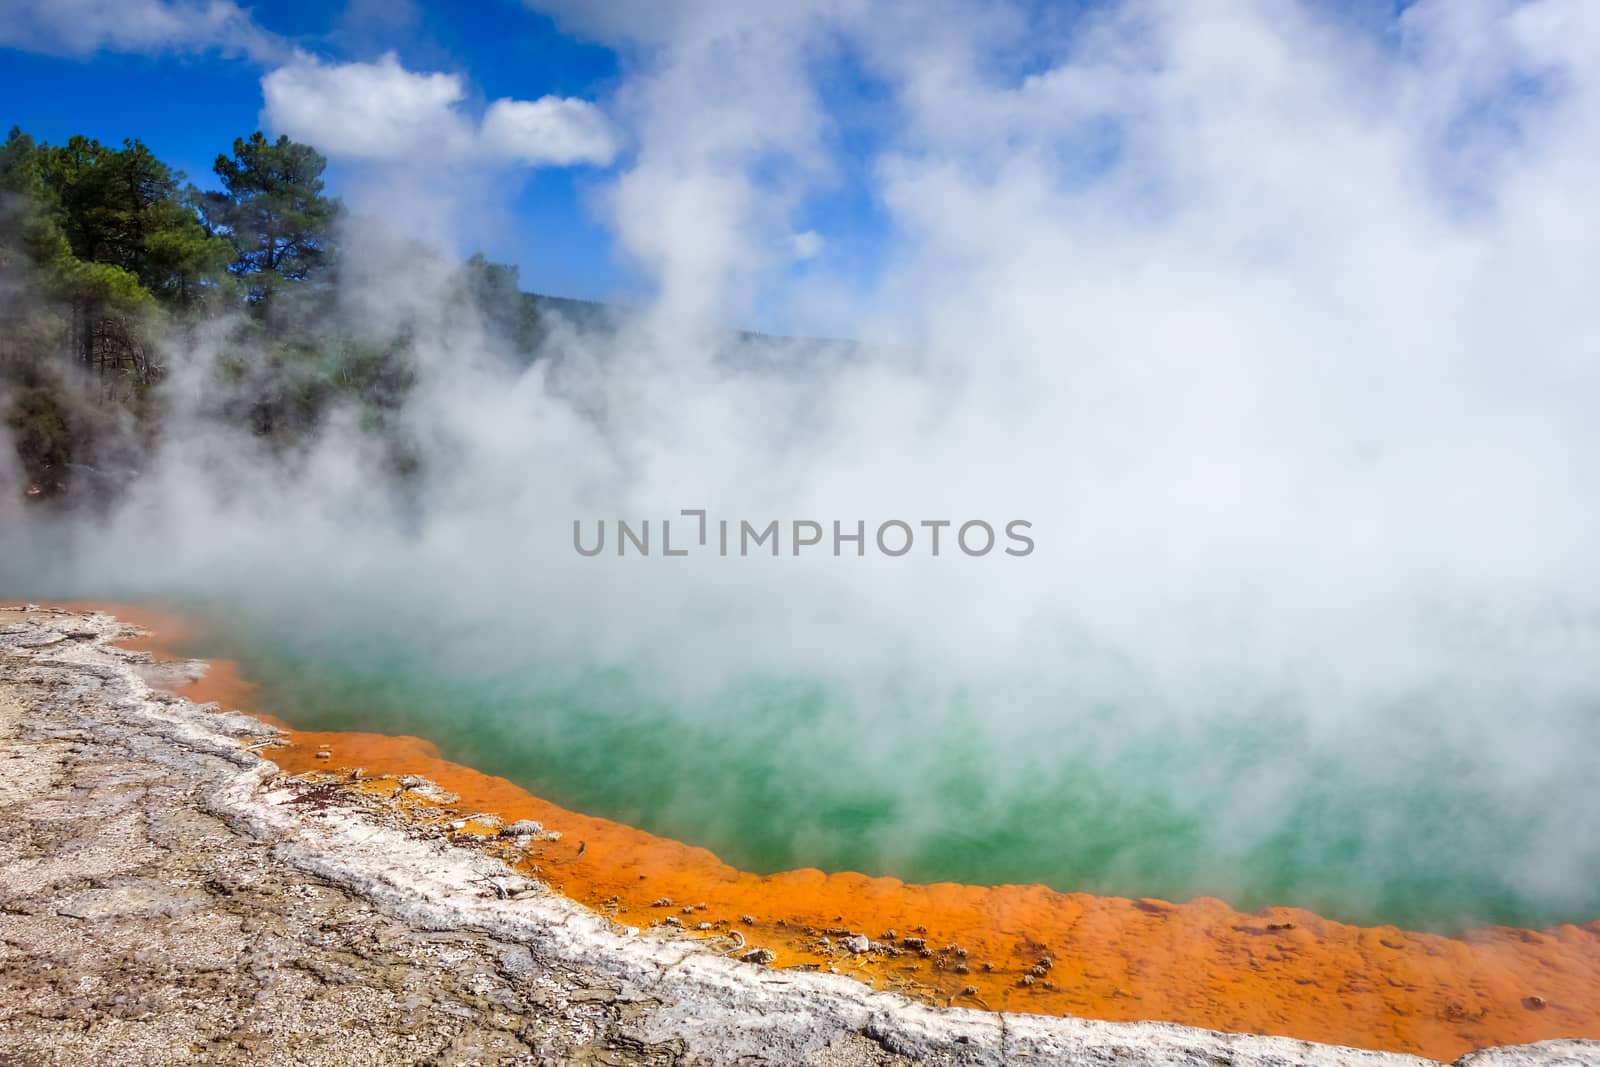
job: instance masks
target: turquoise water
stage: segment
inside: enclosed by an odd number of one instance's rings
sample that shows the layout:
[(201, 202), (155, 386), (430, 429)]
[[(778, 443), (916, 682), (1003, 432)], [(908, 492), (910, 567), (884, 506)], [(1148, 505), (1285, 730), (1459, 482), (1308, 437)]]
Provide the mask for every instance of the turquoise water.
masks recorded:
[[(749, 676), (685, 699), (649, 669), (566, 658), (546, 661), (511, 642), (484, 651), (480, 627), (469, 642), (444, 624), (355, 627), (297, 619), (247, 623), (217, 612), (214, 632), (195, 650), (236, 656), (248, 677), (264, 683), (263, 707), (299, 726), (415, 734), (436, 742), (449, 758), (504, 777), (565, 806), (709, 848), (737, 867), (762, 872), (805, 866), (891, 875), (912, 881), (1039, 882), (1059, 889), (1183, 900), (1213, 894), (1242, 909), (1292, 903), (1347, 921), (1453, 931), (1488, 922), (1537, 927), (1600, 917), (1600, 796), (1591, 774), (1600, 745), (1600, 716), (1565, 705), (1524, 708), (1517, 731), (1531, 749), (1508, 763), (1502, 745), (1427, 702), (1456, 698), (1438, 694), (1327, 725), (1300, 713), (1292, 696), (1263, 693), (1194, 717), (1149, 714), (1134, 695), (1119, 703), (1060, 688), (1003, 685), (988, 693), (909, 679), (867, 688), (817, 676)], [(1508, 772), (1524, 762), (1541, 770), (1531, 781)]]

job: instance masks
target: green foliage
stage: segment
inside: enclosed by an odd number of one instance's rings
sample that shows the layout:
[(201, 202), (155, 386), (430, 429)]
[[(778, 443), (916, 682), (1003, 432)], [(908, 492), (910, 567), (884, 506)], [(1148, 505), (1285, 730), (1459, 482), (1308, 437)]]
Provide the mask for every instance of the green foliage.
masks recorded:
[(531, 355), (540, 337), (541, 323), (538, 308), (520, 289), (519, 270), (515, 265), (492, 263), (480, 252), (473, 255), (463, 266), (463, 278), (467, 296), (492, 329), (508, 340), (516, 351)]
[(69, 465), (81, 462), (92, 449), (98, 427), (79, 402), (61, 384), (33, 375), (24, 378), (7, 391), (5, 404), (0, 404), (0, 420), (9, 432), (15, 452), (33, 493), (47, 497), (55, 495), (65, 487)]
[(231, 291), (231, 286), (224, 288), (223, 279), (229, 279), (228, 268), (233, 257), (233, 249), (227, 241), (207, 234), (191, 214), (188, 218), (189, 225), (169, 228), (152, 235), (145, 243), (151, 277), (147, 283), (160, 300), (186, 308), (193, 308), (208, 297)]
[[(57, 231), (64, 237), (73, 260), (117, 268), (136, 279), (138, 285), (164, 303), (188, 308), (199, 299), (206, 277), (222, 276), (229, 249), (227, 243), (207, 234), (181, 192), (182, 175), (158, 160), (142, 142), (128, 139), (120, 150), (91, 139), (75, 136), (62, 146), (42, 146), (35, 152), (41, 197)], [(59, 254), (51, 255), (55, 270), (66, 270)], [(69, 281), (79, 291), (87, 292), (80, 277)]]
[(160, 376), (159, 339), (171, 315), (194, 314), (206, 293), (217, 291), (232, 252), (226, 242), (207, 235), (180, 192), (181, 176), (155, 157), (143, 143), (131, 140), (116, 148), (79, 136), (60, 146), (40, 144), (14, 129), (0, 153), (0, 267), (7, 269), (7, 298), (0, 302), (1, 371), (12, 377), (29, 366), (46, 364), (59, 352), (100, 373), (107, 403), (133, 401)]
[(89, 306), (98, 314), (110, 316), (130, 316), (153, 310), (155, 303), (153, 295), (141, 285), (138, 277), (124, 268), (111, 264), (73, 260), (59, 267), (59, 274), (53, 280), (58, 291), (76, 304)]
[[(61, 145), (39, 143), (15, 128), (0, 147), (0, 418), (37, 493), (84, 499), (111, 492), (142, 465), (136, 455), (158, 437), (170, 394), (162, 391), (164, 352), (202, 335), (221, 342), (215, 391), (204, 396), (205, 412), (256, 434), (287, 455), (311, 440), (337, 410), (381, 444), (389, 472), (404, 478), (419, 466), (394, 414), (416, 381), (408, 326), (392, 322), (355, 336), (338, 325), (330, 284), (337, 267), (333, 237), (342, 205), (324, 194), (325, 158), (309, 146), (255, 132), (215, 161), (221, 189), (201, 192), (136, 139), (115, 146), (77, 135)], [(530, 357), (537, 346), (542, 325), (537, 302), (520, 292), (517, 268), (477, 256), (464, 265), (453, 310), (478, 319)]]
[(231, 360), (224, 364), (224, 373), (235, 383), (235, 399), (224, 413), (232, 421), (247, 423), (254, 433), (284, 445), (293, 445), (321, 425), (330, 410), (340, 405), (357, 409), (363, 428), (376, 431), (383, 426), (382, 413), (397, 408), (415, 379), (409, 346), (404, 342), (375, 343), (340, 333), (318, 337), (301, 336), (268, 343), (255, 361)]
[(64, 468), (73, 458), (73, 436), (69, 428), (65, 410), (56, 392), (44, 387), (35, 386), (15, 389), (4, 421), (11, 433), (18, 458), (32, 481), (36, 484), (51, 482), (50, 473)]
[(13, 127), (10, 131), (5, 145), (0, 148), (0, 188), (15, 192), (36, 188), (39, 179), (38, 166), (38, 148), (33, 138), (18, 127)]
[(32, 138), (14, 127), (4, 146), (0, 148), (0, 269), (19, 270), (29, 264), (44, 266), (60, 264), (71, 258), (71, 249), (50, 211), (51, 199), (44, 181), (41, 150)]
[(249, 301), (264, 304), (288, 281), (300, 282), (309, 279), (329, 260), (331, 231), (340, 210), (339, 201), (323, 196), (326, 159), (314, 149), (281, 136), (272, 143), (258, 130), (249, 138), (234, 141), (232, 158), (219, 154), (214, 167), (224, 191), (201, 194), (197, 204), (209, 233), (228, 236), (237, 257), (229, 270), (246, 281)]

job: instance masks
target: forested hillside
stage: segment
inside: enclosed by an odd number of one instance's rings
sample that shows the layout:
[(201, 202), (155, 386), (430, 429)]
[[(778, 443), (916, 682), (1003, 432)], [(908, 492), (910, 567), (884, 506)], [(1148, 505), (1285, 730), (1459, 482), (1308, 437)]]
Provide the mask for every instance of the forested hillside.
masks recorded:
[[(379, 432), (414, 380), (404, 331), (362, 332), (335, 314), (344, 209), (324, 189), (325, 158), (312, 147), (255, 132), (215, 159), (213, 188), (200, 189), (134, 139), (113, 147), (81, 136), (53, 146), (14, 128), (0, 150), (0, 433), (1, 468), (20, 474), (21, 492), (34, 504), (101, 498), (135, 475), (162, 433), (170, 378), (184, 354), (206, 352), (205, 366), (189, 368), (204, 377), (215, 414), (281, 448), (294, 448), (340, 403), (357, 409), (361, 425)], [(460, 269), (461, 293), (510, 344), (530, 354), (538, 336), (538, 306), (519, 292), (516, 269), (474, 257)]]

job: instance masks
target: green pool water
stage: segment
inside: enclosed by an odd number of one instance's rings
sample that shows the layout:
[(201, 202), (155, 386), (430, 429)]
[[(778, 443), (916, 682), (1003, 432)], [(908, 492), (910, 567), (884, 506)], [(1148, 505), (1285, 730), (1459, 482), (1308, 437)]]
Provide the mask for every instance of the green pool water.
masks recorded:
[(1266, 685), (1213, 699), (1204, 715), (1151, 714), (1136, 687), (1110, 700), (1106, 688), (1007, 683), (982, 691), (931, 678), (886, 678), (869, 687), (801, 673), (732, 677), (688, 698), (647, 669), (569, 656), (550, 660), (512, 641), (484, 651), (481, 635), (408, 621), (359, 626), (301, 615), (246, 621), (219, 609), (195, 651), (238, 657), (247, 676), (264, 684), (261, 705), (300, 727), (416, 734), (436, 742), (450, 759), (502, 776), (560, 804), (708, 848), (739, 868), (767, 872), (803, 866), (891, 875), (918, 882), (1042, 883), (1058, 889), (1184, 900), (1210, 894), (1243, 909), (1291, 903), (1346, 921), (1453, 931), (1489, 922), (1533, 927), (1600, 918), (1599, 715), (1562, 704), (1526, 709), (1517, 735), (1529, 739), (1530, 753), (1507, 759), (1500, 740), (1427, 705), (1441, 694), (1322, 724)]

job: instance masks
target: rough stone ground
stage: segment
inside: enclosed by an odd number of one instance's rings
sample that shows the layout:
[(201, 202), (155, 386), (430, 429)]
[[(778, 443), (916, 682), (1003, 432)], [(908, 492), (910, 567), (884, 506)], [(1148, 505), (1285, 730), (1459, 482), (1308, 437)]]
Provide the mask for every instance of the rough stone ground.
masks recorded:
[[(1156, 1024), (1119, 1024), (929, 1008), (831, 976), (778, 972), (618, 927), (556, 895), (523, 885), (506, 866), (336, 789), (284, 776), (246, 747), (273, 729), (253, 719), (196, 707), (147, 684), (166, 667), (109, 643), (124, 630), (107, 616), (0, 609), (0, 1065), (234, 1063), (310, 1064), (703, 1063), (846, 1065), (929, 1063), (969, 1064), (1422, 1065), (1416, 1058)], [(1475, 1053), (1462, 1065), (1600, 1064), (1600, 1044), (1570, 1041)]]

